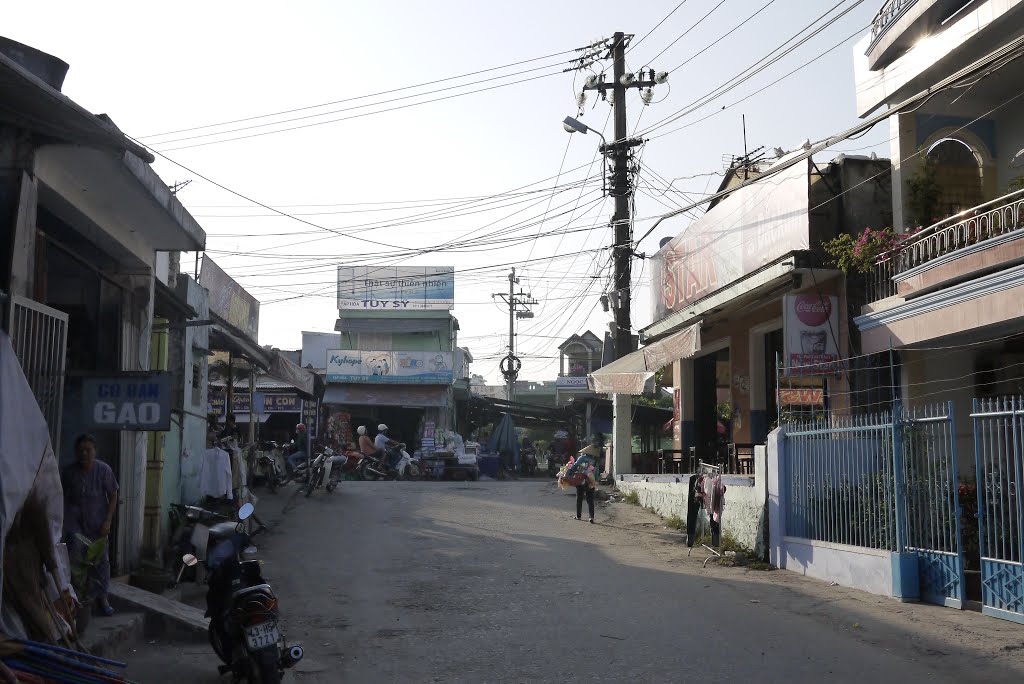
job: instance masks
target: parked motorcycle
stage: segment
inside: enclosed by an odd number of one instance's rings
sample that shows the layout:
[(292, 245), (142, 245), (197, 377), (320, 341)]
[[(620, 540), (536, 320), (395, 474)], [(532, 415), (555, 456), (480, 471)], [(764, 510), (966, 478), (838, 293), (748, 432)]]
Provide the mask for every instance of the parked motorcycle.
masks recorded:
[(260, 444), (260, 451), (254, 450), (254, 458), (252, 458), (254, 479), (258, 478), (262, 480), (270, 493), (275, 493), (278, 487), (288, 483), (290, 478), (285, 469), (281, 464), (277, 455), (281, 448), (276, 442), (265, 442)]
[[(210, 526), (230, 520), (228, 517), (201, 507), (171, 503), (170, 508), (170, 530), (169, 545), (172, 558), (178, 558), (185, 554), (194, 554), (198, 552), (197, 546), (205, 547)], [(188, 566), (183, 566), (178, 570), (179, 580)]]
[[(251, 535), (245, 532), (244, 521), (253, 516), (254, 506), (247, 502), (238, 511), (238, 523), (222, 522), (210, 528), (205, 563), (208, 572), (207, 615), (210, 619), (209, 637), (212, 648), (224, 664), (219, 667), (220, 674), (231, 672), (236, 680), (244, 678), (251, 684), (278, 684), (285, 669), (293, 666), (303, 658), (303, 648), (298, 645), (288, 646), (278, 622), (278, 600), (271, 587), (262, 577), (260, 562), (256, 560), (242, 560), (242, 554), (254, 537), (266, 528), (260, 523)], [(199, 562), (197, 556), (189, 554), (182, 558), (189, 567)]]
[(533, 449), (525, 449), (520, 453), (521, 463), (520, 467), (523, 475), (530, 476), (535, 476), (538, 466), (538, 461), (535, 453)]
[(405, 449), (406, 445), (404, 443), (395, 448), (402, 454), (394, 466), (389, 463), (393, 458), (390, 452), (382, 460), (378, 455), (364, 456), (359, 466), (359, 475), (365, 480), (390, 479), (388, 480), (417, 479), (423, 476), (419, 463), (412, 458)]

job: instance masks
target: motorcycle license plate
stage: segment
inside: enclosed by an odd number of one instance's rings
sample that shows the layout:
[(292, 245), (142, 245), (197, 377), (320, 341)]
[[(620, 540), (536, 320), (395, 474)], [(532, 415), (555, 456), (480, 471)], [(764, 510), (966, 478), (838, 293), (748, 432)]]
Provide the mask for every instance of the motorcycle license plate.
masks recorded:
[(247, 645), (249, 650), (256, 650), (277, 644), (281, 638), (281, 634), (275, 621), (269, 621), (246, 628), (245, 634)]

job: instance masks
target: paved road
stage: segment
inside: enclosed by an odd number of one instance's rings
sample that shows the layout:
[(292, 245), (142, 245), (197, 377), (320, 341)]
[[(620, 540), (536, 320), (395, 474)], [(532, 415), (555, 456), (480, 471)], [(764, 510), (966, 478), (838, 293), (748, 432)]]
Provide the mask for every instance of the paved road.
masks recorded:
[[(583, 681), (676, 682), (699, 677), (702, 681), (872, 682), (1006, 681), (1024, 673), (1024, 627), (932, 606), (910, 606), (809, 580), (787, 572), (761, 572), (710, 565), (706, 570), (653, 515), (622, 502), (599, 506), (596, 526), (572, 519), (573, 498), (543, 480), (520, 482), (440, 483), (346, 482), (336, 493), (298, 500), (264, 541), (265, 572), (280, 596), (287, 636), (304, 644), (308, 657), (299, 671), (289, 676), (300, 682), (554, 682)], [(202, 644), (156, 644), (135, 654), (133, 673), (141, 682), (172, 669), (183, 681), (216, 682), (214, 660)]]

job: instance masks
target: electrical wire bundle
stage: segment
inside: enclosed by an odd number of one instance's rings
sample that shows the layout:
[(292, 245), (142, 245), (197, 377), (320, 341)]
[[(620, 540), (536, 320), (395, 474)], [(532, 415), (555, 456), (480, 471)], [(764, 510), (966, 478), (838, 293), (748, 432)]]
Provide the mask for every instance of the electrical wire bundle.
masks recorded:
[(110, 682), (131, 682), (120, 673), (105, 667), (124, 669), (128, 664), (43, 643), (22, 639), (0, 638), (0, 682), (20, 682), (74, 684), (104, 684)]

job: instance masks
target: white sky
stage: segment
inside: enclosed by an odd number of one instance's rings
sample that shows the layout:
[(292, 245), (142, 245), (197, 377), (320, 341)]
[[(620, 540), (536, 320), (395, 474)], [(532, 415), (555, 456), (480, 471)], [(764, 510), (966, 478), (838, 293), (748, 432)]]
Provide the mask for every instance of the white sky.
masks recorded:
[[(437, 204), (438, 200), (495, 195), (555, 176), (565, 156), (563, 182), (581, 181), (595, 154), (598, 137), (565, 134), (560, 119), (576, 113), (572, 73), (560, 74), (559, 57), (412, 90), (347, 102), (353, 98), (569, 50), (620, 30), (636, 34), (634, 44), (678, 5), (678, 1), (492, 3), (463, 1), (363, 3), (319, 2), (62, 2), (38, 0), (4, 7), (3, 35), (53, 54), (72, 65), (63, 91), (91, 111), (108, 113), (123, 130), (191, 169), (260, 202), (303, 216), (318, 228), (267, 212), (162, 159), (154, 166), (166, 182), (194, 179), (178, 196), (209, 233), (207, 250), (221, 266), (261, 301), (260, 343), (293, 350), (301, 345), (300, 330), (333, 331), (335, 266), (375, 252), (377, 263), (395, 263), (391, 250), (367, 239), (411, 249), (435, 246), (475, 230), (484, 235), (521, 221), (518, 243), (467, 245), (472, 251), (444, 250), (401, 260), (406, 265), (455, 265), (460, 342), (478, 358), (471, 370), (498, 382), (497, 363), (507, 344), (507, 314), (492, 302), (491, 293), (507, 290), (507, 264), (545, 257), (520, 267), (523, 287), (541, 301), (534, 319), (519, 324), (518, 349), (524, 360), (522, 379), (555, 379), (559, 341), (588, 327), (601, 336), (611, 318), (597, 303), (608, 252), (585, 253), (610, 243), (611, 199), (601, 207), (599, 186), (550, 193), (550, 179), (496, 206)], [(805, 139), (817, 140), (854, 124), (853, 44), (863, 35), (882, 0), (845, 0), (851, 12), (782, 60), (707, 106), (653, 132), (641, 160), (646, 169), (666, 179), (723, 171), (723, 155), (742, 154), (741, 114), (746, 114), (748, 146), (792, 149)], [(805, 0), (777, 0), (723, 41), (719, 38), (770, 0), (689, 0), (626, 56), (629, 68), (672, 69), (709, 45), (708, 50), (677, 70), (645, 109), (633, 90), (628, 101), (631, 132), (673, 114), (762, 58), (836, 3)], [(217, 140), (217, 136), (169, 144), (176, 138), (364, 105), (546, 65), (550, 68), (441, 93), (235, 133), (245, 135), (360, 114), (545, 74), (551, 76), (472, 95), (270, 135), (171, 151), (175, 147)], [(650, 323), (647, 272), (634, 260), (634, 329)], [(338, 104), (229, 126), (160, 137), (145, 136), (324, 103)], [(888, 153), (888, 128), (881, 126), (834, 151)], [(673, 193), (656, 202), (645, 185), (636, 202), (638, 218), (653, 217), (685, 200)], [(787, 79), (740, 104), (720, 111), (856, 33), (856, 37)], [(689, 222), (684, 216), (666, 222), (638, 248), (651, 254), (661, 237), (678, 234)], [(703, 175), (675, 182), (675, 188), (698, 193), (714, 190), (721, 177)], [(591, 95), (582, 120), (601, 129), (610, 108)], [(403, 217), (443, 210), (473, 214), (388, 226)], [(384, 223), (352, 239), (320, 229), (350, 229), (371, 222)], [(655, 60), (655, 56), (712, 9), (709, 17)], [(662, 137), (652, 137), (711, 114), (707, 120)], [(582, 231), (559, 235), (576, 203), (572, 225)], [(550, 209), (539, 240), (532, 241), (550, 197)], [(652, 224), (645, 219), (635, 224), (638, 237)]]

